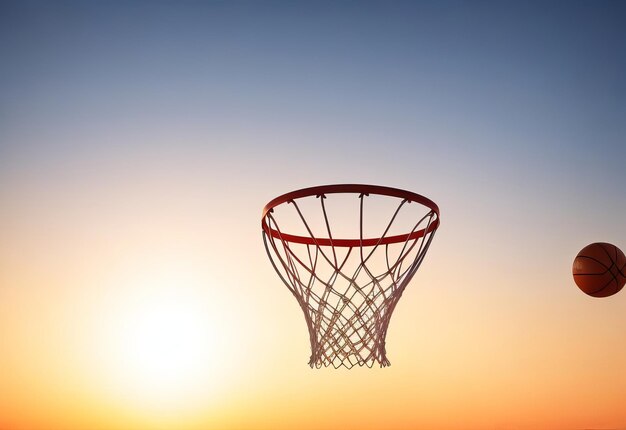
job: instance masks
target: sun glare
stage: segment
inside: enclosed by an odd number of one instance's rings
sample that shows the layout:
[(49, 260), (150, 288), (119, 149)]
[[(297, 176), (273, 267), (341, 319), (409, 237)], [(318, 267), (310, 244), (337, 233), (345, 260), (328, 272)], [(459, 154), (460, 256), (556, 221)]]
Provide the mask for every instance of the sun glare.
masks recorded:
[(124, 324), (127, 328), (119, 337), (119, 351), (123, 362), (135, 381), (146, 388), (170, 390), (189, 383), (201, 368), (202, 364), (210, 361), (210, 350), (206, 340), (211, 336), (196, 305), (173, 298), (160, 298), (144, 302), (128, 315)]
[(227, 347), (217, 325), (219, 318), (207, 285), (195, 276), (191, 270), (174, 270), (161, 267), (135, 276), (128, 276), (125, 281), (116, 283), (111, 294), (113, 300), (107, 312), (105, 334), (101, 359), (104, 363), (106, 385), (113, 389), (113, 396), (128, 403), (154, 410), (185, 408), (207, 396), (207, 388), (215, 389), (218, 381), (224, 377), (225, 364), (215, 355), (221, 355)]

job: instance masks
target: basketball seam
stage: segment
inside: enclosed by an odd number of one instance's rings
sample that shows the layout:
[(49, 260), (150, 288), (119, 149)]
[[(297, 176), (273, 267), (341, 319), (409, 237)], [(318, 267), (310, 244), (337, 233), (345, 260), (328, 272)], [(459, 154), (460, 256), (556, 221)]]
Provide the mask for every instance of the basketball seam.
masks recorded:
[[(600, 243), (600, 246), (608, 257), (611, 264), (608, 268), (607, 266), (607, 271), (610, 271), (610, 268), (616, 265), (617, 259), (617, 247), (611, 244), (605, 243)], [(615, 252), (615, 258), (612, 257), (610, 252), (607, 248), (607, 246), (612, 247)]]
[(626, 278), (626, 262), (622, 267), (618, 269), (619, 272), (621, 276)]
[(614, 280), (617, 287), (620, 284), (616, 281), (618, 280), (614, 277), (611, 278), (604, 286), (597, 290), (589, 293), (590, 295), (594, 295), (599, 293), (608, 287), (610, 283), (612, 283)]
[(624, 270), (626, 267), (626, 262), (620, 269), (617, 265), (618, 259), (618, 249), (615, 245), (614, 247), (615, 253), (614, 265), (615, 265), (618, 272), (622, 277), (626, 277)]
[[(615, 256), (612, 262), (611, 267), (611, 268), (615, 267), (616, 271), (621, 275), (621, 271), (619, 267), (618, 266), (618, 249), (616, 246), (612, 245), (614, 250)], [(616, 281), (616, 282), (619, 287), (619, 281), (618, 283), (617, 275), (612, 272), (611, 273)]]
[[(596, 262), (602, 266), (605, 270), (604, 272), (598, 273), (596, 274), (603, 274), (610, 270), (610, 267), (608, 267), (602, 262), (593, 257), (583, 255), (581, 256), (577, 256), (577, 258), (584, 258), (589, 259)], [(610, 256), (609, 257), (610, 259)]]

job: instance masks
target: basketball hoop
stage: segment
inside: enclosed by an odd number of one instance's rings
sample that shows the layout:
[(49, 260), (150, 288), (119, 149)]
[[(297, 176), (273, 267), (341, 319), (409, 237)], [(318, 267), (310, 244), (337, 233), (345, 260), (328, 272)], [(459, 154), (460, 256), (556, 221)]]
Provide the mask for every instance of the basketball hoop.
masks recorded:
[(298, 190), (278, 197), (268, 203), (262, 213), (262, 232), (266, 250), (274, 268), (303, 310), (309, 333), (311, 348), (310, 367), (329, 366), (351, 368), (356, 365), (371, 367), (377, 362), (382, 367), (390, 365), (386, 355), (385, 338), (392, 313), (405, 288), (419, 267), (439, 225), (439, 208), (433, 201), (412, 192), (381, 186), (350, 184), (320, 186)]

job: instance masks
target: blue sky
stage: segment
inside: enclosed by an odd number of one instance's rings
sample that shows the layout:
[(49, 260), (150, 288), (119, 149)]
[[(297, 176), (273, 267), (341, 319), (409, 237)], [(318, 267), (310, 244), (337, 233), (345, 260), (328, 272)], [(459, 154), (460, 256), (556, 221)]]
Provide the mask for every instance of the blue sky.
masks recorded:
[[(21, 146), (20, 129), (58, 130), (67, 127), (119, 128), (142, 122), (155, 128), (166, 123), (188, 129), (236, 130), (281, 129), (295, 133), (322, 135), (313, 152), (338, 152), (345, 157), (366, 157), (371, 147), (384, 147), (386, 153), (442, 152), (453, 165), (468, 163), (516, 164), (531, 170), (536, 168), (563, 169), (568, 160), (612, 172), (610, 183), (619, 183), (624, 130), (626, 56), (622, 26), (625, 8), (620, 2), (442, 3), (319, 3), (243, 2), (173, 3), (169, 2), (59, 3), (45, 2), (3, 5), (2, 48), (4, 66), (0, 76), (2, 93), (3, 151), (7, 156)], [(273, 152), (291, 151), (283, 145), (252, 142), (242, 151), (256, 151), (260, 145)], [(347, 135), (342, 144), (324, 142), (327, 135)], [(40, 140), (29, 144), (41, 148), (45, 154), (45, 143)], [(446, 142), (433, 142), (439, 136), (449, 136)], [(86, 143), (71, 142), (72, 150)], [(303, 143), (297, 152), (311, 150)]]

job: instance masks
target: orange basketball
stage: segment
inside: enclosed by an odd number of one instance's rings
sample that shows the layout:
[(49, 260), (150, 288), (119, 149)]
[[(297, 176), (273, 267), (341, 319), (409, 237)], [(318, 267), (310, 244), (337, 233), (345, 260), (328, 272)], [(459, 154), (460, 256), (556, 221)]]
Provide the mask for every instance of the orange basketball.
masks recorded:
[(581, 250), (576, 257), (573, 263), (573, 273), (574, 279), (578, 287), (585, 293), (594, 297), (608, 297), (620, 291), (626, 283), (626, 257), (622, 251), (614, 245), (607, 243), (592, 243)]

